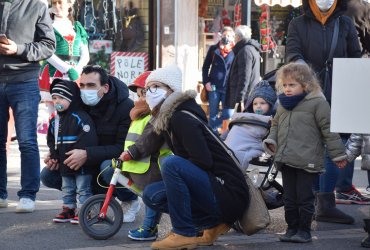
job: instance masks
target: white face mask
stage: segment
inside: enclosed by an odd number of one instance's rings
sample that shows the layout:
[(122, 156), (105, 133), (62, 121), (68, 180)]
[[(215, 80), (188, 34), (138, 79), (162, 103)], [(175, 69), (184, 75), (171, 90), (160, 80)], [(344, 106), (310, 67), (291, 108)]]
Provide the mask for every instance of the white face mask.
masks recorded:
[(98, 96), (98, 92), (101, 88), (97, 90), (80, 90), (81, 94), (80, 95), (83, 102), (84, 103), (89, 106), (94, 106), (103, 98)]
[(335, 0), (316, 0), (316, 3), (320, 10), (324, 12), (328, 11), (332, 6)]
[(152, 110), (160, 103), (166, 98), (167, 90), (161, 89), (162, 88), (157, 88), (155, 92), (153, 93), (148, 90), (146, 93), (146, 102), (147, 102), (150, 109)]

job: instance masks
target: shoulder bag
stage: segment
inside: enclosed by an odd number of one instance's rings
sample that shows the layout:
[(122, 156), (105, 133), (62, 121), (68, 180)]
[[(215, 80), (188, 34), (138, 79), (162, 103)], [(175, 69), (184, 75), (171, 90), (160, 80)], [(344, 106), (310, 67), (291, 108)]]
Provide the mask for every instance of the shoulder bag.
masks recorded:
[[(259, 189), (254, 186), (248, 175), (245, 175), (245, 179), (248, 186), (249, 194), (249, 203), (243, 214), (242, 218), (237, 221), (238, 225), (242, 230), (244, 234), (250, 235), (254, 234), (260, 230), (265, 228), (269, 225), (271, 220), (269, 212), (267, 208), (264, 200)], [(187, 114), (202, 123), (206, 129), (231, 157), (235, 164), (241, 169), (240, 164), (231, 149), (229, 149), (219, 137), (213, 133), (213, 131), (201, 120), (196, 116), (188, 111), (182, 110), (182, 112)]]

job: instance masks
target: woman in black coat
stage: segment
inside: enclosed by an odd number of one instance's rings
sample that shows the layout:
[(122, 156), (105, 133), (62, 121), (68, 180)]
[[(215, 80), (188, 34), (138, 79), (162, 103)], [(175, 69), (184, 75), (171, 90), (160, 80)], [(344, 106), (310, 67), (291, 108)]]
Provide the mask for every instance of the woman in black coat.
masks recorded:
[[(164, 133), (167, 143), (175, 155), (166, 157), (161, 163), (161, 171), (166, 192), (168, 210), (173, 228), (171, 233), (166, 239), (152, 243), (152, 249), (178, 249), (182, 248), (191, 249), (199, 245), (211, 245), (217, 238), (221, 234), (228, 231), (233, 223), (240, 218), (247, 206), (249, 198), (247, 185), (242, 172), (233, 161), (230, 154), (215, 139), (215, 134), (211, 133), (206, 129), (207, 119), (204, 112), (195, 100), (196, 92), (192, 90), (182, 92), (181, 70), (176, 66), (169, 66), (152, 72), (146, 80), (146, 100), (152, 111), (153, 118), (152, 122), (154, 129), (157, 133)], [(151, 208), (157, 210), (164, 204), (153, 204), (146, 196), (146, 192), (152, 185), (148, 185), (144, 191), (143, 200)], [(199, 231), (203, 231), (203, 237), (197, 237)], [(198, 119), (194, 118), (191, 114), (195, 115)]]

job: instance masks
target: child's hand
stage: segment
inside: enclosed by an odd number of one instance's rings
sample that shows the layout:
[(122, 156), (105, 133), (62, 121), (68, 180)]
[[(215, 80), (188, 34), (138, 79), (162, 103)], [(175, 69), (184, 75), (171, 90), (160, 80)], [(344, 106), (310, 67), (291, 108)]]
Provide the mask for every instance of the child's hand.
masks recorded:
[(270, 151), (271, 150), (274, 154), (276, 149), (274, 144), (266, 143), (266, 145)]
[(119, 159), (123, 161), (128, 161), (132, 160), (132, 158), (130, 154), (126, 151), (125, 151), (120, 155)]
[(53, 171), (54, 170), (58, 170), (59, 168), (59, 164), (57, 159), (49, 159), (46, 163), (47, 167), (51, 170)]
[(348, 160), (346, 158), (345, 160), (337, 161), (333, 162), (337, 165), (337, 167), (342, 169), (343, 168), (348, 164)]

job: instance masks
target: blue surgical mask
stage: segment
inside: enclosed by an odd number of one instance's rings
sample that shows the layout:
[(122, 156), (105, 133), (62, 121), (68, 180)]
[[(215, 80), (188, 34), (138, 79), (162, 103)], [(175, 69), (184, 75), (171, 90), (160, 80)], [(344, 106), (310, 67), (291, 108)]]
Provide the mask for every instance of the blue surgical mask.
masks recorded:
[(95, 106), (101, 99), (102, 98), (98, 96), (98, 92), (101, 88), (97, 90), (83, 90), (79, 91), (82, 93), (80, 95), (83, 102), (85, 104), (89, 106)]

